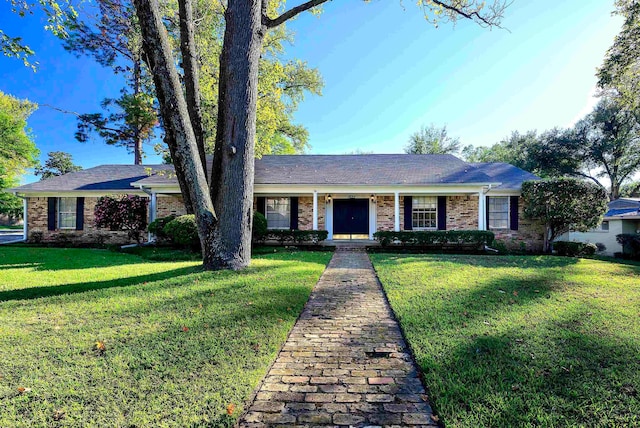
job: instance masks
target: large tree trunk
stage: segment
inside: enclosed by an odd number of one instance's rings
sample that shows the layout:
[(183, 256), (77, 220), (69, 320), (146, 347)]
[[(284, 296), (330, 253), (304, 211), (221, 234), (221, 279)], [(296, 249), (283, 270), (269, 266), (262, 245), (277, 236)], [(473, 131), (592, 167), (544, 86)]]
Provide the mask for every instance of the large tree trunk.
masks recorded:
[(254, 159), (258, 71), (258, 66), (263, 38), (266, 29), (261, 22), (262, 4), (261, 0), (229, 0), (225, 14), (226, 26), (220, 62), (220, 74), (217, 131), (213, 165), (211, 179), (211, 194), (216, 212), (218, 213), (217, 236), (214, 247), (206, 250), (205, 259), (209, 257), (217, 268), (241, 269), (249, 264), (251, 253), (251, 236), (253, 203)]
[(179, 12), (182, 65), (184, 72), (185, 91), (187, 106), (200, 157), (206, 177), (207, 170), (204, 131), (202, 123), (202, 117), (198, 71), (199, 67), (196, 50), (194, 25), (193, 18), (193, 8), (191, 0), (178, 0)]
[(183, 177), (191, 199), (204, 255), (203, 266), (209, 269), (214, 268), (211, 258), (205, 257), (215, 241), (215, 229), (216, 217), (196, 142), (182, 89), (176, 69), (166, 30), (162, 21), (157, 0), (134, 0), (137, 15), (141, 25), (144, 47), (151, 69), (166, 132), (173, 137), (167, 140), (176, 170), (176, 175)]

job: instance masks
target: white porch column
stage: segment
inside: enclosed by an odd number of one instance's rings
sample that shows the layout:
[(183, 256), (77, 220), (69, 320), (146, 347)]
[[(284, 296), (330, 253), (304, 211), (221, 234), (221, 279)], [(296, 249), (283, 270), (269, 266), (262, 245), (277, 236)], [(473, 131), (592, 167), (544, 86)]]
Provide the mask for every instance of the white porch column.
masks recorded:
[(313, 192), (313, 230), (318, 230), (318, 193), (315, 189)]
[(28, 209), (27, 196), (23, 197), (23, 239), (26, 241), (28, 238)]
[[(151, 192), (150, 198), (149, 213), (149, 223), (153, 222), (157, 217), (157, 195), (155, 192)], [(152, 240), (153, 235), (149, 232), (148, 237), (148, 241)]]
[(399, 197), (399, 193), (400, 192), (396, 191), (394, 197), (395, 195), (394, 212), (394, 231), (400, 231), (400, 210)]
[(479, 193), (478, 216), (478, 230), (486, 230), (486, 196), (482, 190)]

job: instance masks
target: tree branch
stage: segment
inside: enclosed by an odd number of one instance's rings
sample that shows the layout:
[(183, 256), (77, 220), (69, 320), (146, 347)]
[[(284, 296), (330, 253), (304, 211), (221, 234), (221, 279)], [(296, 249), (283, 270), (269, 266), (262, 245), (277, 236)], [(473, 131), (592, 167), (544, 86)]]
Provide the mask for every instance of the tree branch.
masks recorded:
[(272, 19), (267, 16), (263, 13), (262, 19), (262, 23), (268, 28), (273, 28), (278, 26), (301, 13), (310, 9), (318, 6), (330, 0), (310, 0), (302, 4), (292, 8), (282, 14), (276, 18)]
[(47, 107), (62, 113), (67, 114), (75, 115), (79, 119), (93, 126), (94, 128), (115, 133), (119, 135), (130, 138), (134, 136), (117, 129), (102, 125), (95, 121), (90, 120), (82, 117), (83, 115), (77, 112), (67, 110), (47, 104), (39, 104), (40, 106)]

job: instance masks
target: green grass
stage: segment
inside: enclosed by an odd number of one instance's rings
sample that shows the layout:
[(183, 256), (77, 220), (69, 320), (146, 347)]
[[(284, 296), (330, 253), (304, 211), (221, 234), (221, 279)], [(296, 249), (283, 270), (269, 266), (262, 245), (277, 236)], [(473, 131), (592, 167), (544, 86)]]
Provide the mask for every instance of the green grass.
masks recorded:
[(595, 260), (555, 257), (504, 256), (404, 255), (372, 254), (371, 258), (423, 373), (437, 412), (447, 427), (558, 427), (562, 426), (611, 427), (640, 426), (640, 266)]
[(0, 230), (23, 230), (23, 226), (21, 225), (0, 225)]
[[(330, 257), (331, 253), (283, 252), (255, 257), (251, 267), (241, 272), (202, 272), (194, 261), (148, 262), (137, 256), (100, 250), (0, 247), (0, 427), (86, 426), (229, 426), (234, 423), (247, 399), (275, 357)], [(104, 354), (95, 349), (99, 340), (107, 347)], [(233, 415), (227, 416), (227, 404), (235, 404)]]

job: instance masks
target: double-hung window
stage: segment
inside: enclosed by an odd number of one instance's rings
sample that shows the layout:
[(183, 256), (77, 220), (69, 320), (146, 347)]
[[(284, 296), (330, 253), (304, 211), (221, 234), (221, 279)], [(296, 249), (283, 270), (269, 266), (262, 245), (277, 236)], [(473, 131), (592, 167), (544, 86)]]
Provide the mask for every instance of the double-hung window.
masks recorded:
[(422, 230), (437, 229), (437, 197), (425, 196), (414, 196), (412, 199), (412, 228), (415, 230)]
[(488, 205), (489, 219), (488, 224), (490, 229), (509, 229), (509, 197), (488, 197)]
[(77, 202), (76, 198), (70, 197), (62, 197), (58, 199), (58, 214), (57, 218), (58, 222), (58, 229), (76, 229), (76, 207)]
[(266, 198), (266, 216), (268, 229), (290, 229), (290, 198)]

